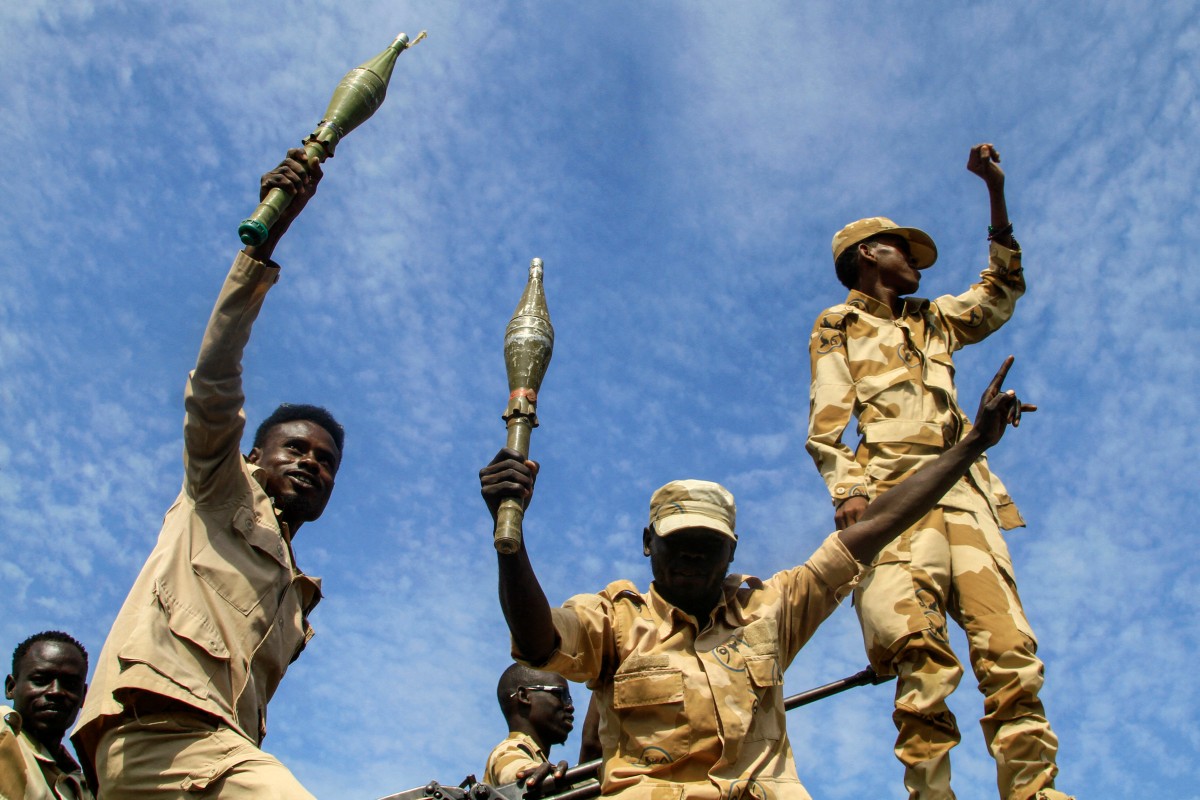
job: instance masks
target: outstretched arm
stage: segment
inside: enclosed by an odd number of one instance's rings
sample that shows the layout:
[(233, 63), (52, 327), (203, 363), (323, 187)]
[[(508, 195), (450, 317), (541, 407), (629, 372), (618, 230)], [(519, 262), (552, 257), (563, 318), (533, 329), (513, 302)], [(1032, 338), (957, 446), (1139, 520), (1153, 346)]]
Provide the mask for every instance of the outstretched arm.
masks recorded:
[[(556, 645), (556, 637), (550, 607), (531, 564), (524, 542), (521, 548), (514, 554), (497, 553), (499, 572), (499, 594), (501, 606), (516, 649), (523, 658), (533, 664), (543, 664), (551, 655)], [(538, 469), (536, 462), (526, 461), (517, 451), (506, 448), (499, 451), (489, 464), (480, 471), (481, 492), (495, 524), (500, 502), (507, 497), (520, 498), (526, 507), (531, 499)]]
[(992, 231), (1005, 233), (992, 237), (994, 241), (1003, 246), (1011, 249), (1015, 247), (1015, 242), (1011, 234), (1005, 195), (1005, 175), (999, 165), (1000, 156), (993, 144), (983, 143), (973, 147), (970, 152), (967, 165), (967, 169), (985, 181), (989, 195), (991, 219), (990, 223)]
[(986, 450), (1000, 441), (1008, 424), (1018, 427), (1022, 412), (1036, 411), (1036, 406), (1021, 403), (1012, 389), (1004, 391), (1001, 387), (1014, 359), (1010, 355), (1002, 365), (983, 394), (974, 427), (964, 438), (933, 461), (870, 503), (858, 523), (841, 531), (839, 536), (852, 555), (861, 563), (869, 563), (886, 544), (922, 518)]
[(319, 165), (311, 172), (302, 161), (305, 157), (303, 149), (290, 149), (282, 163), (260, 179), (261, 193), (277, 186), (295, 194), (296, 198), (264, 244), (257, 248), (247, 248), (235, 262), (226, 279), (208, 322), (195, 367), (190, 375), (185, 392), (185, 469), (188, 491), (199, 501), (225, 497), (231, 481), (240, 480), (241, 470), (240, 442), (245, 422), (243, 413), (242, 356), (253, 326), (268, 291), (276, 280), (277, 270), (266, 264), (278, 240), (311, 198), (321, 177)]

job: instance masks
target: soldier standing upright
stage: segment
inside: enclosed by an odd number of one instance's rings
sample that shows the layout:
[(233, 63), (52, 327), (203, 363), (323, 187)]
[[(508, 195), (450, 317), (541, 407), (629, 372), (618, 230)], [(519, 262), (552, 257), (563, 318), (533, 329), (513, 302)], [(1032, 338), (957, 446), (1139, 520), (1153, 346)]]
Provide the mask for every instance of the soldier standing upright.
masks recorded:
[[(850, 528), (879, 497), (963, 438), (971, 426), (956, 400), (951, 353), (981, 340), (1007, 322), (1025, 288), (1020, 249), (1011, 232), (998, 153), (989, 143), (971, 149), (967, 168), (986, 182), (991, 208), (989, 265), (965, 294), (929, 300), (907, 296), (918, 288), (921, 272), (938, 258), (933, 240), (925, 233), (878, 216), (853, 222), (835, 234), (832, 247), (838, 279), (851, 291), (845, 303), (825, 310), (816, 321), (809, 341), (812, 376), (807, 447), (831, 493), (838, 529)], [(963, 672), (948, 642), (947, 614), (967, 631), (971, 660), (984, 700), (983, 735), (997, 763), (999, 795), (1007, 800), (1066, 797), (1053, 790), (1057, 744), (1038, 696), (1043, 679), (1034, 636), (1017, 595), (1012, 564), (1000, 530), (1025, 525), (1005, 489), (982, 455), (927, 515), (879, 553), (854, 593), (869, 660), (878, 673), (898, 675), (894, 719), (899, 732), (895, 752), (904, 765), (909, 797), (931, 800), (951, 799), (949, 752), (961, 736), (946, 702)], [(861, 439), (855, 452), (842, 443), (842, 434), (855, 416)]]

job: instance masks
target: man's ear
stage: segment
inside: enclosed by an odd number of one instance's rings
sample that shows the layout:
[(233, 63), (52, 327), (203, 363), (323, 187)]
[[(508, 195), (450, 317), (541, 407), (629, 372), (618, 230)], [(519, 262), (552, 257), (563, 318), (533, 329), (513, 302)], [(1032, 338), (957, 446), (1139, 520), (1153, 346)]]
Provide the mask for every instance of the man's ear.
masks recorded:
[(6, 699), (12, 700), (14, 699), (13, 692), (15, 688), (15, 678), (11, 675), (7, 675), (5, 681), (5, 695)]
[(735, 539), (732, 543), (730, 553), (729, 563), (733, 563), (735, 559), (735, 555), (737, 546), (737, 540)]
[(859, 265), (861, 266), (864, 260), (867, 260), (874, 264), (876, 260), (873, 255), (873, 247), (871, 241), (865, 241), (857, 244), (856, 247), (859, 259)]
[(255, 446), (245, 458), (246, 463), (257, 464), (262, 454), (262, 449)]
[(652, 528), (646, 526), (643, 533), (643, 554), (648, 557), (651, 553), (650, 546), (651, 537), (655, 535)]

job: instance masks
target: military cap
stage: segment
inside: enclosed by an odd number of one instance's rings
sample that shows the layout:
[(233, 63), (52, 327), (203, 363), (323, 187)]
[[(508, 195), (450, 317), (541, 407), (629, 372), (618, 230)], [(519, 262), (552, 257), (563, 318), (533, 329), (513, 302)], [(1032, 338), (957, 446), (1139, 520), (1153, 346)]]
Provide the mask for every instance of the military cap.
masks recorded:
[(859, 220), (848, 224), (835, 234), (832, 241), (833, 257), (835, 262), (849, 248), (876, 236), (884, 234), (899, 236), (907, 241), (912, 255), (916, 261), (916, 269), (924, 269), (934, 264), (937, 258), (937, 250), (933, 239), (926, 233), (916, 228), (902, 227), (885, 217), (873, 217)]
[(699, 527), (710, 529), (736, 542), (737, 538), (735, 533), (736, 507), (733, 495), (721, 485), (714, 482), (689, 479), (673, 481), (658, 489), (652, 496), (650, 504), (650, 527), (660, 536), (666, 536), (681, 529)]

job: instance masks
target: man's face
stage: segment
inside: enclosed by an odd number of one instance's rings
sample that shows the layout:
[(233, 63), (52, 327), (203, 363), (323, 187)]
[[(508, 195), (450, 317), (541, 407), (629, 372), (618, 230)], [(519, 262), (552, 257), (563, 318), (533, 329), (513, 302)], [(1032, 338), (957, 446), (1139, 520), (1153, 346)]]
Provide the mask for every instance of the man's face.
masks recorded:
[(318, 519), (330, 498), (341, 457), (331, 435), (318, 424), (304, 419), (277, 424), (269, 430), (261, 447), (252, 450), (246, 461), (262, 468), (266, 472), (264, 488), (286, 520), (293, 525)]
[(885, 234), (873, 238), (867, 244), (876, 262), (880, 283), (894, 291), (897, 296), (905, 296), (917, 290), (920, 282), (920, 272), (916, 267), (907, 240), (899, 236)]
[(37, 641), (28, 651), (17, 665), (17, 674), (8, 676), (5, 683), (5, 695), (22, 718), (24, 729), (35, 739), (48, 746), (56, 746), (76, 718), (86, 691), (86, 665), (80, 652), (73, 645), (55, 641)]
[(720, 594), (722, 585), (734, 556), (735, 543), (727, 537), (708, 528), (694, 527), (673, 532), (666, 536), (658, 536), (650, 527), (644, 531), (644, 545), (649, 551), (655, 586), (660, 595), (676, 606), (693, 613), (692, 609), (715, 603)]
[(551, 687), (554, 691), (524, 687), (523, 691), (530, 703), (528, 719), (547, 747), (565, 742), (573, 727), (573, 714), (574, 708), (566, 681), (559, 675), (552, 673), (541, 673), (537, 685)]

